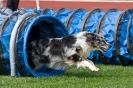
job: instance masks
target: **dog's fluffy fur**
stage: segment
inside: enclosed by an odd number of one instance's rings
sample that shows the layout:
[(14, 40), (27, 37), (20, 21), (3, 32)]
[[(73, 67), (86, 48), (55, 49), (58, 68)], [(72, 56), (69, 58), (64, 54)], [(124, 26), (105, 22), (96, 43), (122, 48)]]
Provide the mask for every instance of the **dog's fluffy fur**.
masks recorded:
[(93, 62), (87, 59), (87, 58), (93, 50), (99, 50), (103, 52), (105, 52), (108, 47), (109, 49), (109, 44), (105, 41), (104, 37), (101, 36), (97, 34), (86, 32), (80, 32), (80, 33), (73, 35), (68, 36), (64, 38), (60, 38), (42, 39), (33, 41), (29, 44), (27, 48), (28, 60), (29, 64), (33, 70), (36, 70), (42, 66), (47, 66), (48, 68), (59, 69), (65, 69), (70, 66), (75, 65), (79, 68), (80, 67), (86, 67), (93, 71), (97, 71), (100, 69), (96, 67)]

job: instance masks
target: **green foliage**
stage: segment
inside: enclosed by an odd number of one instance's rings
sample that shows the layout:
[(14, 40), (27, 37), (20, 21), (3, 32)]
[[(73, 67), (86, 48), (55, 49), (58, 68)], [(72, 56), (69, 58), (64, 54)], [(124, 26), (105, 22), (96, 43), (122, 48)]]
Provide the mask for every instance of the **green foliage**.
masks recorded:
[(108, 65), (96, 65), (101, 69), (97, 72), (92, 72), (86, 68), (79, 69), (73, 68), (66, 71), (63, 75), (59, 76), (55, 76), (47, 78), (43, 77), (44, 78), (26, 77), (16, 77), (4, 76), (0, 76), (0, 88), (132, 88), (133, 86), (133, 79), (132, 81), (133, 73), (133, 67), (129, 66), (125, 67), (118, 65), (120, 66)]

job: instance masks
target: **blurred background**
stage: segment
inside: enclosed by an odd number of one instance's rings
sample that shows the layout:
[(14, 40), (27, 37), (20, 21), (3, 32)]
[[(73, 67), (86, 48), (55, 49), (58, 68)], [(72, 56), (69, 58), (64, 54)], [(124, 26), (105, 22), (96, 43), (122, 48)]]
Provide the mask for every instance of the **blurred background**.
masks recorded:
[[(37, 8), (37, 5), (36, 1), (37, 1), (40, 3), (38, 4), (41, 9), (48, 8), (52, 8), (53, 10), (57, 10), (57, 9), (65, 7), (64, 8), (74, 9), (79, 8), (83, 8), (89, 11), (95, 8), (99, 8), (103, 10), (107, 11), (108, 9), (115, 8), (119, 10), (125, 10), (131, 8), (133, 8), (133, 0), (20, 0), (19, 3), (18, 9), (19, 8)], [(0, 3), (1, 8), (3, 6), (5, 7), (7, 3), (7, 0), (1, 0)]]

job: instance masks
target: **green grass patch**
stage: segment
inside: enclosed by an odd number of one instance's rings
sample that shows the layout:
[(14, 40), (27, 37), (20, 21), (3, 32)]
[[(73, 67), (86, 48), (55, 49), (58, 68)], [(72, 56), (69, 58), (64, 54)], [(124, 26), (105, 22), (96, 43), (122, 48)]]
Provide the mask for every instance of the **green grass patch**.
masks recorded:
[(4, 76), (0, 76), (0, 88), (132, 88), (133, 86), (133, 67), (129, 66), (125, 67), (121, 66), (107, 65), (96, 65), (101, 69), (97, 72), (92, 72), (86, 68), (79, 69), (73, 68), (66, 71), (63, 75), (59, 76), (55, 76), (47, 78), (43, 77), (44, 78), (26, 77), (16, 77)]

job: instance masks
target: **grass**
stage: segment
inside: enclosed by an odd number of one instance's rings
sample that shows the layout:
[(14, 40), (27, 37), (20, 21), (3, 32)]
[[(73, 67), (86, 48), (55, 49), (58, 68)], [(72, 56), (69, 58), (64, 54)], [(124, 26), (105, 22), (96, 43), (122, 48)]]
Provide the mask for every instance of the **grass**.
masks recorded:
[(133, 80), (133, 67), (129, 66), (125, 67), (118, 65), (120, 66), (108, 65), (96, 65), (101, 69), (97, 72), (92, 72), (86, 68), (84, 69), (78, 69), (74, 68), (67, 70), (64, 74), (60, 76), (56, 76), (48, 78), (42, 77), (44, 78), (26, 77), (16, 77), (4, 76), (0, 76), (0, 88), (132, 88)]

